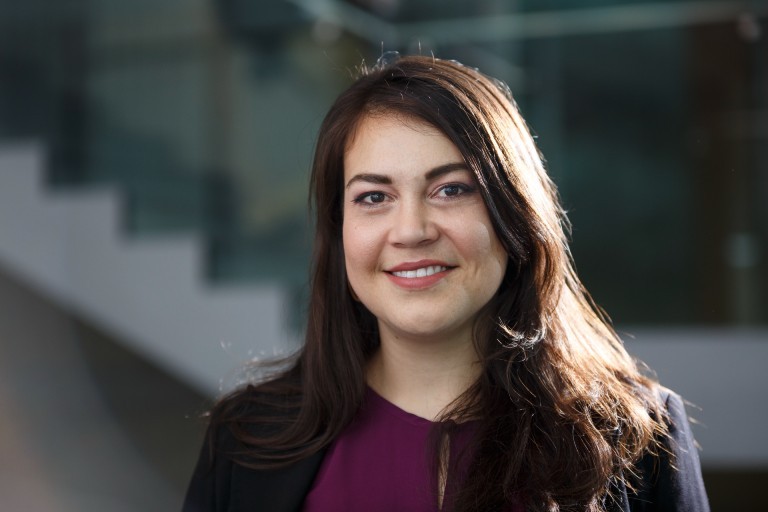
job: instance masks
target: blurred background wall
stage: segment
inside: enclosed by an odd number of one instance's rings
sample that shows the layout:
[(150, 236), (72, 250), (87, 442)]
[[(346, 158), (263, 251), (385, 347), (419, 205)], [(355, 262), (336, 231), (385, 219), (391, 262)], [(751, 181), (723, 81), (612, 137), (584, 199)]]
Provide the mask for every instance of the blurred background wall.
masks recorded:
[(579, 272), (598, 303), (609, 312), (633, 352), (656, 370), (661, 380), (700, 407), (691, 409), (714, 510), (766, 510), (760, 492), (768, 480), (768, 410), (766, 406), (768, 343), (768, 5), (765, 0), (581, 0), (483, 0), (475, 2), (423, 0), (56, 0), (0, 1), (0, 510), (177, 510), (199, 446), (203, 424), (198, 418), (215, 397), (248, 377), (240, 371), (246, 362), (290, 352), (300, 340), (311, 229), (306, 210), (307, 179), (314, 139), (324, 112), (363, 61), (371, 65), (386, 51), (429, 54), (464, 62), (508, 83), (535, 134), (573, 222), (573, 251)]

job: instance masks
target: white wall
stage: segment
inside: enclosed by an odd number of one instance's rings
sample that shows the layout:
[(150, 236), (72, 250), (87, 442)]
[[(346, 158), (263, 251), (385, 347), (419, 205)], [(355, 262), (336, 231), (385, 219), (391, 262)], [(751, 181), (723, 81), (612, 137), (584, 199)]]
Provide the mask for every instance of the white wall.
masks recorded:
[(715, 328), (635, 329), (619, 329), (634, 334), (635, 339), (625, 341), (628, 350), (655, 371), (661, 383), (679, 393), (696, 407), (689, 407), (689, 414), (698, 424), (692, 425), (695, 435), (702, 448), (702, 461), (711, 467), (768, 467), (768, 400), (765, 396), (768, 392), (768, 330)]

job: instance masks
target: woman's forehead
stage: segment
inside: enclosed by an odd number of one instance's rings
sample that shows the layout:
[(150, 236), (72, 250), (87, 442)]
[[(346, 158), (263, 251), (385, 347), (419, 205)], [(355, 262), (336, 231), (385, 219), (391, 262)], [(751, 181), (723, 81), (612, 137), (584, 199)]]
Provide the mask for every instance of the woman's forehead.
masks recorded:
[(345, 183), (354, 175), (362, 173), (388, 175), (401, 175), (407, 171), (420, 174), (424, 174), (444, 165), (464, 164), (464, 157), (451, 140), (435, 127), (417, 118), (391, 115), (387, 116), (368, 116), (359, 123), (355, 137), (347, 146), (344, 157), (344, 167)]

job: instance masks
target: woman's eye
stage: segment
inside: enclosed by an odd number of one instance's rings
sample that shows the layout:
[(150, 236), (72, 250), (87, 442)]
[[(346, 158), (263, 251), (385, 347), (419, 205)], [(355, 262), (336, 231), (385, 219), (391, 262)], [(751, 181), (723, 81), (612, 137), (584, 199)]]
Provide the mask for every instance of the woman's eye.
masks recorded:
[(354, 200), (355, 203), (370, 204), (376, 204), (384, 202), (386, 198), (385, 194), (381, 192), (366, 192), (356, 197)]
[(449, 184), (442, 187), (438, 190), (437, 195), (443, 197), (454, 197), (472, 191), (471, 187), (463, 184)]

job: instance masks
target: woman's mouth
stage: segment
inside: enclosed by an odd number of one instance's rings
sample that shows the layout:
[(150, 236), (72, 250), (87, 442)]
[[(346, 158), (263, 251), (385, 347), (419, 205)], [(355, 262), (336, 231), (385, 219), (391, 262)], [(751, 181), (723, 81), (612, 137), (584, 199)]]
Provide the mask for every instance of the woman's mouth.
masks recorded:
[(433, 265), (412, 270), (392, 271), (391, 274), (397, 277), (405, 278), (409, 279), (427, 277), (435, 274), (441, 272), (448, 270), (448, 267), (439, 265)]
[(428, 288), (434, 285), (443, 279), (449, 272), (455, 268), (446, 264), (447, 263), (436, 261), (423, 260), (419, 261), (403, 263), (387, 270), (386, 273), (390, 280), (399, 287), (411, 290), (416, 290)]

